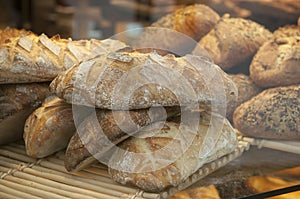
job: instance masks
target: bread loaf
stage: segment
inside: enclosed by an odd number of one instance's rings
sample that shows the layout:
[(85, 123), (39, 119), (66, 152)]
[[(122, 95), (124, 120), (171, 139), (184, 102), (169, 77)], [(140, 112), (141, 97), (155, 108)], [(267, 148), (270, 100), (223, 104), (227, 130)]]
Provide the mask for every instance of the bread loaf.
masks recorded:
[(159, 104), (163, 106), (183, 106), (197, 103), (201, 103), (211, 107), (211, 104), (221, 104), (225, 105), (235, 98), (237, 89), (231, 79), (217, 66), (197, 56), (189, 55), (178, 58), (170, 54), (165, 56), (161, 56), (156, 53), (123, 52), (121, 53), (111, 53), (105, 58), (96, 58), (82, 63), (62, 73), (56, 78), (52, 82), (50, 86), (52, 91), (69, 103), (77, 104), (81, 105), (94, 106), (98, 108), (123, 110), (148, 108)]
[(233, 113), (236, 108), (241, 104), (249, 100), (256, 95), (261, 92), (262, 89), (254, 84), (254, 83), (249, 76), (242, 74), (228, 74), (236, 85), (238, 89), (238, 96), (236, 100), (234, 101), (233, 101), (227, 105), (226, 116), (228, 120), (232, 122), (233, 120)]
[[(119, 145), (120, 148), (113, 153), (109, 162), (109, 175), (117, 182), (136, 186), (146, 191), (156, 192), (172, 186), (176, 186), (185, 180), (204, 164), (220, 158), (220, 157), (233, 151), (237, 146), (237, 138), (234, 130), (228, 121), (224, 118), (219, 116), (201, 113), (199, 124), (192, 123), (188, 125), (174, 122), (165, 122), (161, 129), (159, 123), (155, 123), (148, 131), (146, 128), (137, 135), (126, 140)], [(212, 130), (217, 125), (223, 125), (220, 132)], [(197, 132), (193, 130), (194, 125), (200, 125)], [(217, 117), (215, 121), (210, 118)], [(187, 141), (190, 136), (191, 142)]]
[(177, 54), (184, 55), (191, 52), (194, 47), (201, 38), (211, 30), (219, 19), (219, 15), (209, 7), (201, 4), (195, 4), (179, 9), (172, 13), (164, 16), (152, 24), (151, 24), (150, 28), (146, 28), (142, 35), (138, 40), (137, 48), (146, 48), (159, 49), (171, 52)]
[(294, 86), (272, 88), (265, 90), (259, 94), (248, 101), (242, 104), (235, 110), (233, 118), (234, 126), (243, 134), (247, 136), (259, 138), (280, 139), (300, 140), (300, 85), (292, 85)]
[(118, 143), (124, 140), (144, 127), (156, 121), (160, 121), (180, 113), (180, 107), (173, 107), (169, 108), (156, 108), (136, 110), (126, 111), (116, 111), (96, 109), (96, 116), (92, 114), (89, 116), (80, 124), (76, 134), (72, 137), (68, 146), (65, 157), (65, 166), (68, 171), (78, 171), (96, 161), (95, 156), (100, 156), (102, 155)]
[[(227, 70), (252, 57), (263, 43), (272, 38), (272, 33), (259, 24), (258, 24), (253, 21), (245, 19), (239, 18), (230, 18), (229, 15), (224, 15), (217, 23), (213, 29), (205, 36), (200, 40), (199, 45), (205, 49), (209, 54), (215, 63), (221, 67), (222, 69)], [(199, 47), (197, 45), (193, 53), (197, 52)]]
[(50, 93), (48, 87), (50, 86), (46, 83), (42, 84), (38, 84), (35, 83), (31, 84), (27, 84), (5, 85), (0, 85), (0, 145), (4, 144), (18, 140), (22, 139), (24, 125), (26, 118), (31, 114), (33, 110), (37, 108), (42, 102)]
[(297, 28), (287, 27), (278, 30), (274, 32), (275, 38), (267, 42), (262, 46), (254, 57), (251, 63), (250, 68), (250, 75), (254, 82), (258, 85), (262, 87), (268, 87), (285, 86), (300, 83), (300, 70), (299, 66), (300, 62), (300, 32)]
[(42, 82), (51, 81), (61, 72), (82, 61), (90, 58), (126, 47), (126, 44), (116, 40), (109, 39), (101, 41), (95, 39), (74, 41), (65, 39), (61, 39), (57, 36), (49, 39), (45, 34), (38, 36), (32, 33), (20, 31), (15, 37), (6, 38), (4, 42), (0, 43), (0, 84), (15, 83)]
[[(46, 101), (28, 117), (25, 123), (24, 129), (24, 133), (23, 138), (24, 138), (27, 155), (31, 157), (38, 158), (42, 158), (67, 147), (68, 144), (71, 137), (75, 132), (76, 130), (74, 122), (72, 109), (72, 105), (66, 103), (61, 99), (55, 97)], [(81, 120), (92, 111), (85, 107), (76, 107), (81, 109)]]

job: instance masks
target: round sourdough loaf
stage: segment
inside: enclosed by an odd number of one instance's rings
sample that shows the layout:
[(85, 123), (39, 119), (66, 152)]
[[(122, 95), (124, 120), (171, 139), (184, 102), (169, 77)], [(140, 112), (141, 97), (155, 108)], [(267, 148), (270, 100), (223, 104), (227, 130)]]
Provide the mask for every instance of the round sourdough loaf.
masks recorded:
[(285, 86), (300, 83), (300, 69), (299, 65), (300, 63), (300, 30), (295, 26), (287, 26), (279, 29), (274, 32), (274, 39), (269, 41), (262, 45), (254, 57), (250, 65), (250, 75), (253, 81), (258, 85), (262, 87), (268, 87)]
[(266, 29), (261, 25), (253, 21), (245, 19), (239, 18), (230, 18), (229, 15), (224, 15), (217, 23), (213, 29), (206, 35), (200, 40), (199, 45), (194, 49), (193, 53), (199, 50), (196, 48), (202, 47), (208, 52), (214, 62), (222, 68), (222, 69), (227, 70), (233, 67), (247, 59), (252, 57), (263, 43), (272, 38), (272, 33)]

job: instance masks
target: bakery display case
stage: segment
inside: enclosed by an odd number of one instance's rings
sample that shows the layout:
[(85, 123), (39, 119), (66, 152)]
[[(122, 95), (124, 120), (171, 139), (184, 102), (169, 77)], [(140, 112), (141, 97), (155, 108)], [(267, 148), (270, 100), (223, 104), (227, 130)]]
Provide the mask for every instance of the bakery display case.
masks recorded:
[(190, 0), (186, 1), (138, 0), (49, 0), (45, 1), (31, 0), (0, 1), (0, 198), (130, 198), (143, 199), (216, 198), (220, 199), (235, 198), (278, 198), (286, 199), (300, 198), (300, 30), (300, 2), (289, 0)]

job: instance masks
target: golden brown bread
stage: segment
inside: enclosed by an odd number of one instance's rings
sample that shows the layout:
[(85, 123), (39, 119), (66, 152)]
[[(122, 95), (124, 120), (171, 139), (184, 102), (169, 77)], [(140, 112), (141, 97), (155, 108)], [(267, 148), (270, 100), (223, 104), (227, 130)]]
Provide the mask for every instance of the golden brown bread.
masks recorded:
[(0, 85), (0, 144), (3, 144), (21, 139), (22, 137), (24, 125), (26, 118), (31, 114), (33, 110), (37, 108), (50, 93), (49, 90), (49, 85), (45, 83), (41, 84), (31, 83), (33, 84), (24, 84), (4, 85)]
[(241, 104), (244, 102), (249, 100), (256, 95), (261, 92), (262, 89), (254, 84), (254, 83), (249, 76), (242, 74), (228, 74), (236, 85), (238, 89), (238, 95), (237, 99), (233, 101), (227, 105), (226, 116), (228, 120), (232, 122), (233, 118), (233, 113), (236, 108)]
[(105, 58), (96, 58), (82, 63), (62, 73), (56, 78), (52, 82), (50, 86), (52, 91), (61, 98), (65, 99), (69, 103), (92, 106), (99, 108), (114, 109), (138, 109), (151, 107), (159, 104), (163, 106), (182, 106), (199, 103), (204, 104), (210, 107), (214, 104), (226, 105), (236, 97), (237, 89), (231, 79), (217, 66), (197, 56), (189, 55), (178, 58), (170, 54), (165, 56), (161, 56), (156, 53), (123, 52), (121, 53), (111, 53)]
[(202, 4), (196, 4), (194, 5), (186, 6), (170, 14), (166, 15), (162, 17), (152, 24), (151, 24), (150, 28), (146, 28), (144, 32), (141, 36), (138, 41), (137, 48), (149, 48), (160, 49), (164, 50), (178, 54), (184, 55), (191, 52), (194, 47), (199, 40), (213, 28), (216, 23), (220, 18), (218, 14), (209, 7)]
[[(213, 29), (205, 36), (199, 42), (200, 46), (204, 48), (209, 54), (214, 62), (222, 68), (222, 69), (227, 70), (252, 57), (263, 43), (272, 38), (272, 33), (270, 32), (261, 25), (253, 21), (245, 19), (239, 18), (230, 18), (229, 15), (224, 15), (217, 23)], [(198, 45), (195, 49), (193, 52), (197, 52)]]
[(99, 157), (110, 149), (116, 144), (124, 140), (144, 127), (156, 121), (161, 121), (180, 113), (180, 107), (171, 107), (169, 108), (157, 108), (145, 109), (126, 111), (96, 110), (96, 115), (91, 114), (80, 124), (75, 135), (71, 139), (67, 148), (64, 162), (65, 166), (68, 171), (78, 171), (88, 166), (97, 160), (93, 157), (96, 155)]
[(300, 83), (300, 70), (299, 66), (300, 62), (300, 30), (292, 26), (287, 26), (289, 27), (284, 27), (275, 31), (274, 35), (274, 39), (269, 41), (262, 45), (254, 57), (250, 65), (250, 75), (254, 82), (258, 85), (262, 87), (268, 87), (285, 86)]
[(32, 31), (28, 31), (24, 29), (19, 29), (7, 27), (4, 29), (0, 29), (0, 46), (3, 43), (9, 42), (9, 39), (13, 37), (17, 37), (29, 35), (34, 33), (30, 32)]
[(218, 191), (214, 185), (210, 185), (208, 186), (195, 188), (189, 189), (179, 192), (168, 198), (169, 199), (221, 199), (219, 195)]
[[(189, 121), (188, 123), (180, 124), (176, 122), (166, 122), (162, 124), (158, 122), (140, 131), (137, 135), (126, 140), (117, 146), (120, 146), (112, 155), (109, 162), (109, 174), (115, 181), (123, 184), (134, 185), (146, 191), (157, 192), (169, 187), (176, 186), (185, 180), (204, 164), (220, 158), (220, 157), (233, 151), (237, 146), (237, 138), (234, 130), (226, 118), (202, 112), (199, 121)], [(217, 129), (220, 124), (223, 128)]]
[(247, 136), (260, 138), (281, 139), (300, 140), (300, 84), (286, 87), (279, 87), (267, 89), (263, 91), (259, 94), (248, 101), (240, 105), (235, 111), (233, 117), (234, 127), (240, 131), (243, 134)]
[[(67, 147), (70, 139), (76, 130), (73, 118), (72, 105), (65, 103), (63, 100), (56, 97), (54, 97), (46, 101), (28, 117), (25, 123), (23, 137), (25, 142), (26, 152), (30, 157), (38, 158), (42, 158)], [(76, 107), (81, 109), (81, 120), (91, 112), (88, 108), (82, 107)]]
[(116, 40), (109, 39), (101, 41), (95, 39), (74, 41), (65, 39), (60, 39), (58, 35), (49, 39), (45, 34), (38, 36), (30, 32), (24, 32), (21, 31), (14, 37), (5, 38), (5, 42), (0, 43), (0, 84), (15, 83), (42, 82), (51, 81), (61, 72), (82, 61), (90, 58), (126, 47), (126, 44)]

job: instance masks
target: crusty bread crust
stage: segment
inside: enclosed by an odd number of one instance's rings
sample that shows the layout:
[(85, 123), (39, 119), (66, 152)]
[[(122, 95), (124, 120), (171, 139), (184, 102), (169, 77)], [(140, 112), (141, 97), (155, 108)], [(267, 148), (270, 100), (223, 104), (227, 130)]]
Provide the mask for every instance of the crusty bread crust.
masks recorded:
[(236, 128), (243, 134), (247, 136), (261, 138), (280, 139), (299, 140), (300, 138), (300, 85), (292, 85), (294, 86), (272, 88), (265, 90), (250, 100), (242, 104), (235, 110), (233, 118), (234, 126)]

